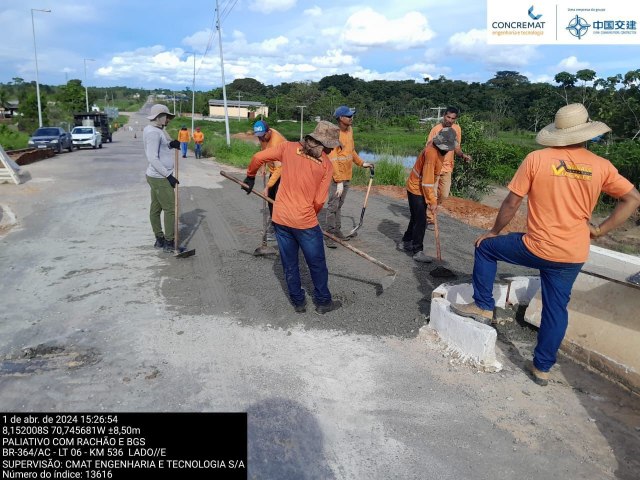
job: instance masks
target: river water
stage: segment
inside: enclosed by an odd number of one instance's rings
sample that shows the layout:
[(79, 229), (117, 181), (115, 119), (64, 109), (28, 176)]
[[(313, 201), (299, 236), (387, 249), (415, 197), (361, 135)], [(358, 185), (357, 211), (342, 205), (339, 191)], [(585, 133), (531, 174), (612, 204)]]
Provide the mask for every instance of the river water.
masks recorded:
[(359, 151), (358, 154), (362, 159), (364, 161), (374, 163), (382, 159), (388, 160), (394, 162), (400, 162), (403, 166), (407, 168), (411, 168), (414, 164), (417, 157), (415, 156), (401, 156), (381, 155), (377, 154), (367, 151)]

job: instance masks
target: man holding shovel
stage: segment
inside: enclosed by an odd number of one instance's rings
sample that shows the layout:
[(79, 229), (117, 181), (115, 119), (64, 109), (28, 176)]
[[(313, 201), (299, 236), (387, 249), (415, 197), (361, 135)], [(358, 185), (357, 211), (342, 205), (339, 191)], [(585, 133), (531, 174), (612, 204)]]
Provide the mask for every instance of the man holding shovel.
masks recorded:
[(326, 201), (333, 170), (327, 154), (340, 145), (338, 127), (326, 121), (320, 121), (312, 133), (305, 136), (303, 140), (298, 142), (285, 142), (257, 153), (253, 156), (244, 182), (249, 188), (241, 187), (249, 194), (253, 188), (256, 175), (261, 166), (270, 162), (280, 162), (282, 166), (279, 188), (273, 210), (273, 223), (290, 300), (296, 312), (305, 313), (307, 304), (305, 292), (302, 288), (298, 260), (300, 248), (307, 263), (314, 286), (315, 313), (324, 314), (340, 308), (341, 302), (332, 300), (328, 285), (328, 273), (324, 248), (322, 231), (318, 223), (317, 216)]
[[(163, 249), (166, 253), (174, 253), (175, 247), (174, 240), (175, 206), (174, 187), (180, 182), (173, 176), (174, 170), (174, 156), (170, 149), (180, 148), (180, 142), (176, 140), (169, 140), (164, 130), (169, 121), (174, 118), (165, 105), (157, 104), (152, 106), (148, 119), (152, 122), (143, 129), (143, 142), (146, 156), (149, 163), (146, 173), (146, 178), (151, 190), (150, 223), (156, 239), (154, 247)], [(164, 210), (164, 233), (162, 227), (161, 214)]]
[[(605, 123), (590, 120), (586, 108), (581, 104), (571, 104), (559, 109), (555, 116), (555, 121), (541, 130), (536, 137), (536, 142), (549, 148), (534, 151), (526, 157), (508, 186), (510, 192), (502, 204), (492, 229), (476, 239), (473, 278), (474, 302), (469, 304), (451, 304), (451, 310), (461, 316), (473, 318), (484, 323), (491, 323), (495, 304), (492, 291), (498, 260), (539, 270), (543, 305), (540, 326), (532, 363), (528, 368), (533, 380), (540, 385), (547, 385), (551, 367), (556, 363), (556, 356), (568, 326), (568, 305), (574, 282), (589, 254), (590, 238), (600, 237), (623, 223), (640, 205), (640, 193), (609, 161), (588, 151), (585, 146), (587, 141), (611, 130)], [(620, 200), (612, 213), (598, 226), (588, 223), (602, 191)], [(527, 233), (515, 233), (499, 235), (515, 214), (527, 194)]]
[[(347, 194), (352, 176), (352, 167), (354, 163), (360, 167), (369, 168), (372, 164), (365, 162), (360, 158), (355, 150), (352, 127), (353, 117), (355, 110), (345, 106), (340, 106), (335, 110), (334, 115), (337, 120), (340, 134), (340, 145), (332, 150), (329, 154), (329, 158), (333, 167), (333, 175), (330, 187), (326, 218), (327, 231), (341, 239), (348, 239), (341, 231), (341, 209)], [(327, 238), (326, 245), (330, 248), (336, 248), (336, 243)]]
[(457, 147), (456, 132), (451, 128), (443, 128), (423, 150), (418, 157), (411, 171), (406, 183), (410, 214), (410, 222), (402, 238), (404, 250), (412, 253), (415, 261), (423, 263), (430, 263), (431, 259), (423, 253), (423, 243), (427, 219), (427, 207), (435, 218), (438, 202), (435, 193), (435, 180), (441, 169), (443, 161), (447, 153), (452, 151)]
[[(265, 150), (276, 146), (287, 141), (285, 137), (280, 132), (270, 127), (264, 120), (258, 120), (253, 125), (254, 134), (259, 140), (261, 150)], [(268, 166), (270, 174), (269, 179), (264, 189), (263, 194), (269, 198), (275, 201), (276, 195), (280, 184), (281, 166), (281, 162), (270, 162)], [(267, 201), (270, 218), (273, 213), (273, 204)], [(272, 224), (267, 231), (268, 236), (274, 233)]]

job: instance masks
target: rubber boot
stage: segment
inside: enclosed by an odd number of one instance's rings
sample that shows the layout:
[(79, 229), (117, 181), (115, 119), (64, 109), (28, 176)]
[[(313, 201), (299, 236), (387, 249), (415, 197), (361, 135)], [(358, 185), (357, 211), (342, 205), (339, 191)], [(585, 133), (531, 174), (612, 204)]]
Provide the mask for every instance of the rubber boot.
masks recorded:
[(174, 240), (166, 240), (165, 238), (164, 247), (163, 249), (165, 253), (174, 253), (175, 247)]
[(155, 240), (154, 248), (156, 248), (160, 249), (164, 248), (165, 242), (165, 238), (163, 237), (156, 237), (156, 242)]

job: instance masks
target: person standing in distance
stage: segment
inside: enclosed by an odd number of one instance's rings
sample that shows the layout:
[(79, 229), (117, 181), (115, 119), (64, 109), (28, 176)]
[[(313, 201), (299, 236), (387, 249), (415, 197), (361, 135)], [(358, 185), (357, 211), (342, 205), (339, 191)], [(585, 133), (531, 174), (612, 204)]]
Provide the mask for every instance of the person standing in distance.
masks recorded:
[[(147, 118), (152, 122), (143, 129), (143, 141), (145, 154), (149, 164), (146, 173), (147, 182), (150, 186), (151, 202), (149, 216), (152, 229), (156, 239), (154, 247), (161, 248), (166, 252), (171, 253), (175, 250), (174, 238), (175, 206), (174, 187), (180, 182), (173, 176), (174, 168), (174, 156), (170, 150), (180, 148), (180, 142), (176, 140), (169, 140), (164, 130), (169, 121), (175, 117), (164, 104), (153, 105)], [(161, 216), (164, 211), (164, 230), (163, 232)]]
[(328, 272), (323, 241), (323, 234), (316, 217), (326, 202), (333, 169), (327, 154), (334, 148), (340, 145), (338, 127), (327, 121), (320, 121), (313, 132), (297, 142), (285, 142), (257, 153), (253, 156), (244, 181), (248, 188), (242, 187), (249, 195), (255, 183), (255, 176), (262, 165), (272, 162), (281, 162), (282, 168), (280, 185), (273, 209), (273, 223), (290, 300), (296, 312), (305, 313), (307, 304), (305, 292), (302, 288), (299, 267), (299, 251), (302, 250), (314, 287), (313, 300), (316, 305), (315, 312), (322, 315), (341, 307), (341, 302), (333, 300), (328, 285)]
[(204, 142), (204, 134), (201, 130), (200, 127), (196, 127), (194, 132), (193, 134), (193, 138), (195, 145), (195, 155), (196, 159), (198, 159), (202, 158), (202, 146)]
[(182, 154), (182, 158), (186, 158), (187, 154), (188, 144), (190, 140), (190, 134), (185, 125), (184, 124), (178, 134), (178, 140), (180, 144)]
[[(476, 239), (473, 273), (473, 303), (467, 304), (451, 303), (451, 311), (487, 323), (492, 323), (495, 304), (492, 291), (498, 260), (539, 270), (543, 305), (537, 343), (528, 370), (535, 382), (543, 386), (548, 384), (550, 370), (556, 362), (556, 356), (568, 325), (568, 305), (574, 282), (589, 254), (590, 238), (597, 238), (616, 228), (629, 218), (640, 205), (640, 194), (633, 184), (619, 174), (611, 162), (590, 152), (586, 147), (586, 141), (611, 130), (605, 123), (590, 120), (586, 108), (581, 104), (571, 104), (557, 110), (554, 122), (541, 130), (536, 137), (537, 143), (549, 148), (534, 151), (525, 158), (508, 186), (510, 191), (501, 206), (492, 229)], [(614, 210), (600, 225), (595, 226), (589, 223), (601, 191), (619, 200)], [(527, 233), (500, 234), (515, 215), (525, 195), (528, 196), (527, 209)]]
[[(361, 159), (355, 150), (352, 127), (353, 117), (355, 110), (345, 106), (339, 106), (334, 113), (340, 132), (340, 146), (333, 149), (328, 155), (333, 167), (333, 175), (330, 187), (326, 218), (327, 231), (341, 239), (346, 239), (341, 230), (341, 208), (346, 198), (352, 176), (352, 167), (354, 163), (359, 166), (365, 168), (371, 167), (371, 163), (365, 162)], [(330, 248), (336, 248), (335, 242), (327, 239), (325, 244)]]
[[(457, 123), (459, 112), (457, 108), (450, 106), (445, 111), (442, 120), (432, 128), (427, 137), (427, 144), (444, 128), (452, 128), (455, 132), (457, 136), (457, 145), (455, 151), (449, 151), (445, 156), (441, 172), (436, 178), (436, 193), (439, 205), (449, 196), (452, 182), (452, 173), (454, 168), (455, 156), (459, 156), (463, 158), (466, 163), (472, 160), (471, 156), (463, 153), (460, 146), (462, 139), (462, 132), (460, 127)], [(432, 211), (427, 211), (427, 227), (430, 231), (434, 229), (434, 220)]]

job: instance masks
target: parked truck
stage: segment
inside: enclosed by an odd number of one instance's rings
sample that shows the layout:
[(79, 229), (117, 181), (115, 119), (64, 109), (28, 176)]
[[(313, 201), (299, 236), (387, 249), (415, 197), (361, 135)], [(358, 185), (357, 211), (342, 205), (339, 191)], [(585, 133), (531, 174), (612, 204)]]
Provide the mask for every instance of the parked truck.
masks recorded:
[(93, 126), (100, 129), (103, 141), (107, 141), (112, 142), (112, 134), (108, 116), (106, 113), (98, 112), (86, 112), (74, 114), (74, 122), (75, 126)]

